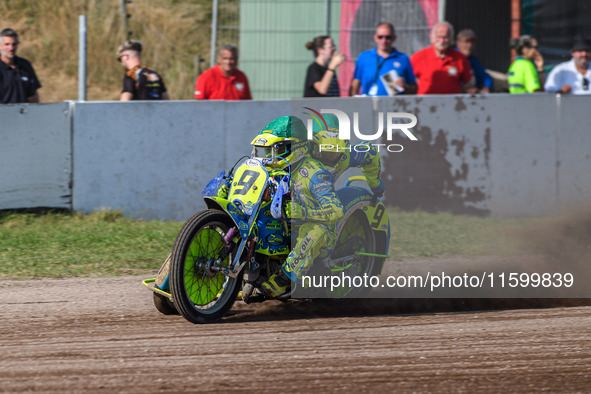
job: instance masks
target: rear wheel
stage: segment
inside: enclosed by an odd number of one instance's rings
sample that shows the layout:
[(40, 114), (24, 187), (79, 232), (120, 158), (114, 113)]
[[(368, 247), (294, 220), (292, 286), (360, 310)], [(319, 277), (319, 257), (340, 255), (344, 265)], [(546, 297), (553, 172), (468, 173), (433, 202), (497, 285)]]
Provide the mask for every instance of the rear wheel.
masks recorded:
[(225, 247), (222, 237), (235, 223), (222, 211), (209, 209), (195, 215), (184, 225), (176, 239), (171, 259), (171, 292), (175, 307), (186, 319), (194, 323), (210, 323), (215, 322), (222, 318), (231, 307), (236, 299), (242, 280), (242, 272), (235, 278), (231, 278), (210, 267), (214, 264), (229, 267), (234, 257), (233, 251), (220, 262), (215, 263), (220, 257), (220, 253)]
[(153, 292), (153, 298), (154, 304), (157, 310), (161, 313), (165, 315), (178, 315), (179, 313), (175, 307), (173, 302), (167, 297), (160, 294)]
[[(344, 283), (339, 287), (332, 290), (328, 288), (326, 290), (327, 296), (331, 298), (354, 297), (362, 297), (369, 289), (364, 282), (360, 280), (364, 275), (371, 276), (376, 265), (376, 258), (371, 256), (364, 256), (356, 255), (356, 252), (375, 253), (376, 247), (376, 240), (373, 232), (367, 220), (360, 210), (349, 217), (340, 233), (336, 244), (329, 261), (329, 275), (344, 276), (351, 279), (351, 287)], [(357, 281), (355, 277), (360, 277)]]

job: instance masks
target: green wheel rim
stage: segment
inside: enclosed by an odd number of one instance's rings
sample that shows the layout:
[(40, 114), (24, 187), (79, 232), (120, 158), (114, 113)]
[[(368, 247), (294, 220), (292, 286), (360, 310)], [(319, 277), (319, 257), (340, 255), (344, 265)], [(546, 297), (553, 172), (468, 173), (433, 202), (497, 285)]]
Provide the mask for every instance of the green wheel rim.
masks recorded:
[[(198, 268), (199, 263), (212, 259), (216, 259), (220, 252), (224, 246), (221, 235), (217, 227), (212, 226), (203, 229), (196, 234), (190, 246), (185, 260), (184, 275), (185, 286), (188, 298), (197, 306), (204, 306), (214, 301), (222, 289), (226, 279), (225, 275), (218, 273), (211, 278), (206, 271)], [(229, 266), (229, 259), (227, 258), (221, 263), (225, 266)]]

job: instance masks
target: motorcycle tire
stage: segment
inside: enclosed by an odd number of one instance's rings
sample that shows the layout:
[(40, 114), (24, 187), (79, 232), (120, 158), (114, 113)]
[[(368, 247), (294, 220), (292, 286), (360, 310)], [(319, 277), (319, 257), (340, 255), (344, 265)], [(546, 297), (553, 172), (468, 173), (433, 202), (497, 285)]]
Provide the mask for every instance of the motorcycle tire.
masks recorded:
[[(236, 224), (223, 211), (209, 209), (198, 213), (188, 220), (180, 231), (173, 247), (170, 272), (170, 287), (174, 305), (181, 315), (191, 322), (198, 324), (212, 323), (220, 320), (232, 306), (236, 299), (241, 286), (243, 271), (235, 279), (218, 272), (206, 271), (203, 267), (205, 262), (216, 260), (225, 246), (221, 236)], [(223, 261), (222, 265), (229, 266), (233, 261), (234, 253), (230, 253)]]
[(157, 310), (161, 313), (165, 315), (178, 315), (179, 313), (171, 300), (167, 297), (157, 293), (153, 293), (153, 298), (154, 304)]
[[(332, 253), (331, 257), (336, 258), (351, 255), (357, 252), (376, 253), (377, 240), (365, 216), (359, 210), (349, 217), (343, 227), (340, 233)], [(359, 256), (358, 262), (347, 268), (345, 271), (348, 276), (362, 276), (366, 274), (369, 276), (375, 275), (376, 270), (379, 270), (376, 257), (368, 256)], [(363, 287), (342, 287), (333, 291), (329, 289), (325, 289), (327, 298), (356, 298), (363, 297), (370, 289)]]

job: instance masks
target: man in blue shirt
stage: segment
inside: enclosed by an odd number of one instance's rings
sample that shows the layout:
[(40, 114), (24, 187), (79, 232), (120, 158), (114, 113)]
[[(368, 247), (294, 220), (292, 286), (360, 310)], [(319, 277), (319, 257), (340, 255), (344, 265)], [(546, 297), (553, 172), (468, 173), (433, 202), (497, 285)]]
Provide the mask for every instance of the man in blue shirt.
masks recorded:
[(469, 29), (462, 29), (457, 35), (456, 43), (458, 51), (465, 55), (467, 57), (476, 80), (476, 86), (479, 90), (480, 93), (490, 93), (494, 82), (492, 77), (488, 74), (480, 61), (473, 53), (476, 45), (477, 37), (473, 30)]
[(416, 80), (408, 56), (396, 50), (392, 45), (396, 39), (394, 27), (391, 23), (381, 23), (377, 26), (374, 38), (377, 47), (361, 53), (357, 60), (354, 78), (351, 84), (350, 95), (354, 96), (360, 94), (370, 96), (390, 96), (403, 93), (408, 94), (415, 93), (417, 89)]

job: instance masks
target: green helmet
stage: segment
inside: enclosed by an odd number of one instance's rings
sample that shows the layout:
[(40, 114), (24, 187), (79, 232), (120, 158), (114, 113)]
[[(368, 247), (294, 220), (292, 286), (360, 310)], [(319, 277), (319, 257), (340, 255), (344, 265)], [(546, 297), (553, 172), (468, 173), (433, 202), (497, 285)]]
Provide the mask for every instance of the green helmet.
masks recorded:
[(252, 157), (262, 159), (264, 164), (271, 167), (280, 168), (285, 168), (289, 165), (293, 166), (304, 158), (309, 154), (309, 143), (307, 139), (307, 130), (302, 121), (298, 117), (292, 116), (283, 116), (276, 119), (271, 122), (261, 130), (251, 143), (253, 146)]
[(346, 152), (350, 150), (350, 144), (349, 140), (344, 140), (339, 138), (339, 122), (337, 116), (330, 114), (324, 114), (322, 117), (324, 121), (321, 120), (313, 123), (312, 156), (316, 159), (329, 166), (334, 167)]

